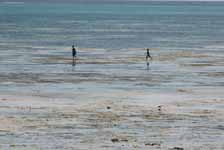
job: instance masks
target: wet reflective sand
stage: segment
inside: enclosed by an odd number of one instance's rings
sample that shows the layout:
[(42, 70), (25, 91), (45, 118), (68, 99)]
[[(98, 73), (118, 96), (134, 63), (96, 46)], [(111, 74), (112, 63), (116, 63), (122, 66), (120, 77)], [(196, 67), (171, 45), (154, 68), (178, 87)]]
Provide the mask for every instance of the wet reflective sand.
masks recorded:
[(151, 49), (153, 59), (147, 69), (143, 48), (124, 49), (114, 52), (104, 49), (79, 48), (79, 54), (76, 66), (72, 68), (69, 48), (54, 50), (47, 54), (40, 50), (36, 53), (29, 54), (33, 62), (22, 63), (13, 61), (13, 57), (8, 57), (1, 55), (0, 82), (1, 97), (0, 102), (0, 149), (7, 149), (86, 149), (195, 149), (215, 149), (220, 150), (224, 148), (223, 142), (224, 138), (224, 120), (223, 116), (224, 100), (223, 90), (224, 78), (223, 55), (213, 53), (196, 51), (183, 51)]

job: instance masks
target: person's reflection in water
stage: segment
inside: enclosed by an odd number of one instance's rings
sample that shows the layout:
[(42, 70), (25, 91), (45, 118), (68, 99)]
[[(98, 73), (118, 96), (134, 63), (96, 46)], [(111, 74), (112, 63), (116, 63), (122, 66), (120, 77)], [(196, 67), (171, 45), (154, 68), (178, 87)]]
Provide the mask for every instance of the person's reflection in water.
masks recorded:
[(149, 64), (149, 62), (147, 62), (147, 70), (149, 70), (150, 69)]

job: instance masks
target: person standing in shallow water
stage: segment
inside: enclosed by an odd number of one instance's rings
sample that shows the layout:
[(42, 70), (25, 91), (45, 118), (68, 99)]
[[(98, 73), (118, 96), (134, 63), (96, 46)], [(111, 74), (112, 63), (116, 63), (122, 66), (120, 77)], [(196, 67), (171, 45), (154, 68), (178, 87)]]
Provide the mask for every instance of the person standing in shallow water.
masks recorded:
[(72, 50), (73, 60), (73, 67), (76, 63), (75, 61), (76, 55), (77, 53), (75, 48), (73, 44), (72, 46)]
[(150, 59), (152, 60), (152, 58), (150, 54), (149, 49), (147, 48), (146, 59), (147, 63), (149, 58)]
[(146, 58), (147, 66), (149, 66), (149, 59), (152, 60), (152, 58), (149, 51), (149, 48), (145, 49), (147, 50), (146, 54)]

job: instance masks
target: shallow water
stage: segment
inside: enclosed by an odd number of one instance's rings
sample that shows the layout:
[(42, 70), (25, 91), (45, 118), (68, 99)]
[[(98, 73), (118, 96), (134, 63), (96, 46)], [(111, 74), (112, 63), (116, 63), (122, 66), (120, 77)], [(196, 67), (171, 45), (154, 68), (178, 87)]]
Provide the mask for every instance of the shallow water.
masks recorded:
[[(223, 130), (223, 114), (224, 58), (223, 44), (224, 34), (224, 2), (211, 3), (193, 2), (189, 3), (167, 2), (147, 2), (113, 3), (100, 2), (87, 4), (80, 3), (57, 3), (53, 4), (45, 3), (0, 3), (0, 140), (0, 149), (47, 149), (51, 150), (60, 149), (171, 149), (176, 146), (194, 150), (203, 149), (222, 150), (224, 137)], [(76, 44), (78, 55), (75, 66), (72, 66), (71, 51), (71, 44)], [(145, 47), (149, 47), (153, 58), (148, 68), (145, 61)], [(112, 138), (117, 138), (118, 142), (111, 142)], [(162, 110), (158, 110), (158, 105), (162, 105)]]
[[(34, 92), (30, 89), (37, 89), (58, 92), (58, 91), (71, 92), (78, 86), (82, 86), (83, 83), (95, 83), (91, 85), (106, 87), (101, 92), (105, 89), (109, 89), (115, 87), (128, 90), (138, 88), (142, 90), (163, 89), (175, 89), (179, 87), (218, 86), (223, 86), (224, 80), (222, 75), (224, 70), (223, 65), (223, 40), (224, 34), (223, 29), (224, 3), (220, 2), (216, 3), (180, 3), (176, 2), (166, 3), (155, 2), (123, 3), (100, 3), (64, 3), (54, 3), (56, 4), (42, 3), (37, 4), (31, 3), (0, 3), (0, 10), (0, 93), (16, 91), (21, 88), (28, 92)], [(78, 58), (76, 67), (71, 67), (71, 46), (74, 43), (78, 48)], [(148, 69), (145, 62), (145, 48), (150, 47), (153, 59)]]

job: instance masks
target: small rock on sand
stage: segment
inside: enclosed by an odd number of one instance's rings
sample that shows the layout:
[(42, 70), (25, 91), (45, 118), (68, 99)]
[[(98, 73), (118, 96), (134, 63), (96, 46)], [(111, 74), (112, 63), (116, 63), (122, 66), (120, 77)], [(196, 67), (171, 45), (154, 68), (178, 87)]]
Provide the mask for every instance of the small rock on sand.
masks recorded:
[(184, 148), (179, 147), (175, 147), (170, 150), (184, 150)]
[(115, 138), (112, 138), (111, 140), (113, 143), (118, 142), (119, 142), (119, 139)]
[(158, 143), (146, 143), (145, 146), (160, 146), (160, 144)]
[(128, 140), (127, 139), (123, 139), (120, 141), (124, 142), (128, 142)]

